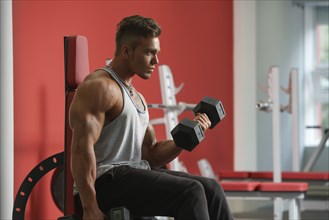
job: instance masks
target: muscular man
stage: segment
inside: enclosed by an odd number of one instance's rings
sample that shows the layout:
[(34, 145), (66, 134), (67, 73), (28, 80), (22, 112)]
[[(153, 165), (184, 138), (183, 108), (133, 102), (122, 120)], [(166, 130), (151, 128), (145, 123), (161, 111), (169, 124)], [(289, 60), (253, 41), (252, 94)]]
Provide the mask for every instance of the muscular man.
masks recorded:
[[(177, 220), (224, 220), (232, 218), (224, 193), (217, 181), (211, 179), (180, 172), (171, 171), (158, 168), (171, 161), (181, 153), (182, 149), (176, 146), (173, 140), (157, 141), (152, 127), (149, 123), (148, 109), (145, 99), (132, 85), (132, 78), (136, 75), (144, 79), (149, 79), (159, 61), (160, 44), (159, 37), (161, 30), (159, 26), (153, 19), (140, 16), (131, 16), (123, 19), (117, 26), (115, 56), (109, 65), (88, 75), (77, 91), (70, 109), (70, 125), (73, 131), (71, 155), (71, 169), (83, 208), (83, 219), (103, 220), (110, 208), (121, 206), (128, 208), (133, 215), (142, 216), (172, 216)], [(205, 114), (198, 114), (194, 120), (198, 121), (205, 132), (211, 123)]]

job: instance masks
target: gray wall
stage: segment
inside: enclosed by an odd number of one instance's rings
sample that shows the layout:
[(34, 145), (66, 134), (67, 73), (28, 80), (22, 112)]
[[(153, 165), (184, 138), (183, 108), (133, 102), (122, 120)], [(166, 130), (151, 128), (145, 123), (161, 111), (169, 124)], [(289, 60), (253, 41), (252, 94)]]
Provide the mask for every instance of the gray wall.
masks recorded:
[[(270, 66), (275, 65), (280, 68), (280, 84), (287, 88), (291, 68), (298, 68), (300, 73), (302, 73), (303, 63), (303, 9), (295, 5), (290, 1), (285, 1), (271, 0), (269, 1), (256, 1), (256, 67), (257, 75), (256, 73), (257, 86), (267, 85), (267, 75)], [(264, 171), (273, 169), (272, 152), (272, 116), (270, 113), (258, 112), (256, 116), (257, 126), (257, 170)], [(281, 113), (281, 152), (282, 170), (292, 170), (291, 149), (291, 115), (287, 113)], [(267, 95), (258, 88), (256, 96), (256, 100), (267, 100)], [(288, 96), (281, 91), (280, 97), (282, 105), (288, 103)]]

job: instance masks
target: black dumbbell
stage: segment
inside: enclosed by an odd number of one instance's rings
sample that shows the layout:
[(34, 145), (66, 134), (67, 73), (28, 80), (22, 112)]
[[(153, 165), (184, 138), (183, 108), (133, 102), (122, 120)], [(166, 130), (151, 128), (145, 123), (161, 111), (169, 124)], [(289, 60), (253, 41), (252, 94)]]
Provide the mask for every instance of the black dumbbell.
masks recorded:
[(124, 207), (118, 207), (116, 208), (112, 208), (108, 214), (107, 217), (108, 220), (130, 220), (130, 215), (129, 210)]
[[(195, 121), (188, 119), (184, 118), (171, 132), (171, 134), (176, 145), (188, 151), (192, 151), (195, 147), (197, 145), (204, 139), (204, 133), (199, 123)], [(193, 108), (194, 114), (201, 113), (205, 113), (208, 117), (211, 122), (211, 129), (217, 125), (226, 115), (223, 106), (221, 102), (213, 98), (207, 96), (202, 99), (198, 105)]]
[[(124, 207), (118, 207), (116, 208), (112, 208), (109, 212), (107, 216), (107, 220), (131, 220), (129, 210)], [(78, 218), (76, 216), (72, 215), (69, 215), (58, 218), (57, 220), (78, 220)]]

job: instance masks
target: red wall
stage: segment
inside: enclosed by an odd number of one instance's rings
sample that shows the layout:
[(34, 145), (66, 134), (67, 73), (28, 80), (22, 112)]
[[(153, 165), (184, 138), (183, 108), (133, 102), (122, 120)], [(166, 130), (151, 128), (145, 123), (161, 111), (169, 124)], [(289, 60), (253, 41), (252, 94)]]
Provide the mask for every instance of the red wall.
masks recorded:
[[(115, 26), (123, 17), (134, 14), (139, 14), (155, 18), (162, 25), (160, 64), (169, 64), (174, 74), (176, 85), (184, 82), (185, 86), (177, 96), (177, 101), (195, 103), (206, 95), (215, 97), (223, 101), (227, 116), (214, 130), (207, 131), (205, 140), (191, 153), (184, 152), (180, 157), (190, 172), (198, 174), (197, 161), (202, 158), (207, 158), (216, 172), (233, 168), (233, 5), (231, 0), (222, 1), (81, 1), (33, 1), (13, 0), (14, 57), (15, 153), (15, 193), (26, 175), (36, 164), (47, 157), (63, 150), (64, 116), (64, 76), (63, 35), (85, 35), (89, 41), (90, 66), (91, 70), (103, 66), (106, 58), (112, 57), (114, 50), (114, 40)], [(50, 193), (50, 173), (37, 184), (31, 196), (26, 212), (26, 219), (55, 219), (61, 214), (53, 204)], [(140, 79), (135, 79), (134, 84), (144, 95), (149, 103), (159, 103), (161, 98), (158, 72), (147, 82)], [(165, 137), (163, 127), (163, 125), (156, 128), (158, 140)], [(150, 113), (152, 118), (161, 116), (163, 112), (153, 109)], [(186, 116), (192, 117), (192, 113), (186, 113), (180, 117)]]

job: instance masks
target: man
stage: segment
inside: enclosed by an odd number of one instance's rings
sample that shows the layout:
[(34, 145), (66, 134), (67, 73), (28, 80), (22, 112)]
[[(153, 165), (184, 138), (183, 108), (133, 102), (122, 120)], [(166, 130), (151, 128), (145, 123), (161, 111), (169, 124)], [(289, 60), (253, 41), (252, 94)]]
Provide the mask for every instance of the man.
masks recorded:
[[(212, 179), (167, 170), (158, 168), (171, 161), (181, 153), (182, 149), (176, 146), (172, 140), (156, 141), (153, 127), (149, 123), (147, 105), (143, 97), (132, 85), (132, 78), (136, 75), (144, 79), (149, 79), (156, 65), (159, 61), (160, 44), (159, 37), (162, 31), (158, 25), (153, 19), (135, 15), (124, 19), (117, 25), (115, 56), (109, 65), (88, 75), (77, 91), (70, 109), (70, 123), (73, 133), (71, 155), (71, 169), (83, 208), (83, 219), (103, 220), (110, 208), (121, 206), (128, 208), (133, 215), (142, 216), (172, 216), (177, 220), (207, 220), (232, 219), (223, 191), (218, 182)], [(205, 132), (211, 124), (206, 114), (199, 114), (193, 119), (199, 122)]]

